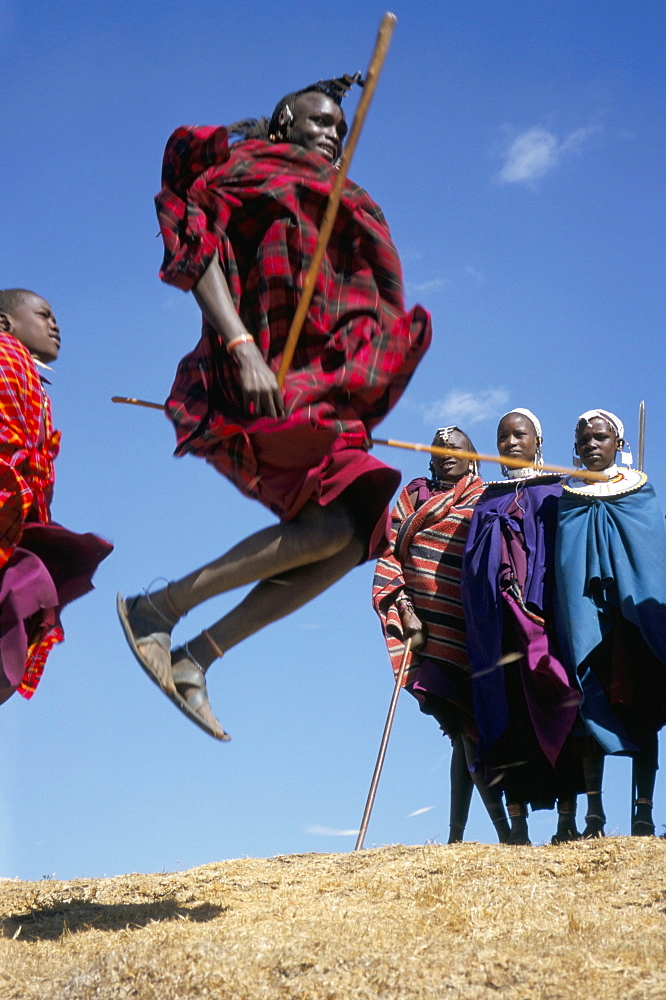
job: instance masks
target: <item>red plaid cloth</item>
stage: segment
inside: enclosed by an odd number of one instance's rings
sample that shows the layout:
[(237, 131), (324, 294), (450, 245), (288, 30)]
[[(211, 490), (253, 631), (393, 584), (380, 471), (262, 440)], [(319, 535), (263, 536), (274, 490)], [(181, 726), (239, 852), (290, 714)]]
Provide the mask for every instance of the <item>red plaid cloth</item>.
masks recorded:
[(417, 677), (421, 657), (428, 657), (439, 662), (467, 668), (466, 631), (460, 589), (464, 549), (474, 508), (484, 489), (481, 477), (469, 475), (462, 478), (451, 490), (434, 492), (416, 511), (411, 497), (421, 480), (417, 480), (404, 488), (392, 513), (391, 554), (378, 560), (373, 585), (373, 606), (380, 617), (394, 673), (398, 671), (403, 649), (401, 620), (394, 603), (401, 590), (412, 600), (416, 613), (428, 630), (428, 642), (419, 653), (410, 653), (404, 684), (413, 684)]
[(42, 621), (35, 637), (29, 645), (24, 676), (17, 690), (20, 695), (27, 699), (32, 698), (43, 674), (48, 656), (54, 645), (64, 641), (64, 632), (55, 611), (49, 611)]
[[(55, 480), (54, 461), (59, 449), (60, 431), (53, 431), (50, 402), (44, 390), (36, 367), (27, 349), (11, 335), (0, 332), (0, 570), (6, 565), (19, 544), (27, 520), (49, 523), (50, 519), (49, 505)], [(54, 611), (45, 613), (43, 622), (29, 644), (24, 677), (18, 689), (24, 697), (31, 697), (39, 681), (50, 649), (64, 637)]]
[[(405, 313), (400, 263), (381, 210), (360, 187), (347, 180), (332, 235), (293, 362), (283, 389), (287, 416), (282, 420), (248, 418), (243, 411), (236, 367), (215, 331), (204, 321), (201, 341), (181, 363), (166, 408), (176, 427), (178, 455), (190, 452), (205, 457), (247, 494), (259, 499), (284, 518), (292, 517), (318, 488), (307, 482), (309, 472), (341, 448), (367, 449), (370, 431), (398, 400), (431, 340), (430, 316), (420, 307)], [(193, 288), (217, 250), (237, 310), (271, 369), (277, 373), (289, 327), (313, 252), (335, 173), (325, 159), (294, 144), (273, 144), (253, 139), (228, 146), (225, 128), (183, 127), (174, 132), (165, 149), (161, 191), (155, 200), (166, 250), (161, 279), (185, 290)], [(285, 469), (290, 473), (298, 503), (283, 503)]]
[(50, 402), (43, 388), (35, 365), (27, 349), (11, 335), (0, 332), (0, 568), (9, 559), (20, 537), (23, 523), (27, 517), (45, 523), (50, 521), (49, 505), (55, 480), (54, 461), (59, 449), (60, 431), (53, 431)]

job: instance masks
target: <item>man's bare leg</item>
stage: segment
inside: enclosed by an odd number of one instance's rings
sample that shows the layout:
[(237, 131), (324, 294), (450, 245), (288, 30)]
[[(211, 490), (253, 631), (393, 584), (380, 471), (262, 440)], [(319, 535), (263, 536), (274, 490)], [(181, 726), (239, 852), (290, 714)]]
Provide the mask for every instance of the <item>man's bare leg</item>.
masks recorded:
[(153, 625), (165, 625), (165, 620), (173, 622), (193, 608), (214, 596), (258, 580), (266, 579), (296, 567), (309, 564), (330, 557), (345, 547), (354, 537), (354, 524), (352, 518), (343, 502), (335, 501), (324, 508), (310, 501), (291, 522), (285, 522), (263, 529), (234, 546), (224, 555), (165, 587), (150, 594), (150, 599), (143, 597), (137, 602), (137, 612), (153, 620)]
[(341, 551), (326, 559), (290, 570), (257, 584), (241, 603), (211, 627), (192, 640), (172, 651), (172, 676), (179, 694), (190, 704), (212, 729), (222, 729), (211, 708), (205, 685), (205, 672), (213, 661), (250, 635), (301, 607), (336, 582), (360, 562), (366, 551), (366, 543), (355, 535), (349, 544)]
[(193, 657), (206, 669), (218, 656), (215, 647), (224, 653), (243, 640), (261, 629), (300, 608), (340, 579), (363, 559), (367, 547), (366, 543), (357, 536), (353, 536), (349, 544), (333, 556), (285, 572), (262, 581), (234, 608), (215, 624), (186, 644)]
[[(366, 545), (358, 535), (352, 515), (341, 500), (323, 508), (310, 502), (294, 520), (261, 531), (235, 546), (225, 555), (157, 592), (124, 600), (119, 596), (119, 613), (129, 644), (145, 670), (173, 701), (180, 694), (219, 739), (223, 732), (210, 707), (205, 682), (205, 671), (213, 660), (247, 636), (298, 608), (328, 587), (364, 558)], [(171, 653), (171, 632), (183, 613), (211, 597), (257, 579), (258, 574), (263, 580), (233, 611), (182, 649)]]
[(261, 530), (235, 546), (221, 557), (150, 595), (139, 595), (120, 602), (124, 609), (124, 627), (130, 644), (142, 664), (165, 691), (173, 690), (169, 650), (171, 633), (178, 620), (192, 608), (214, 596), (259, 579), (271, 578), (293, 568), (318, 562), (334, 555), (349, 545), (354, 536), (355, 526), (352, 516), (342, 501), (335, 501), (324, 508), (311, 502), (292, 520)]

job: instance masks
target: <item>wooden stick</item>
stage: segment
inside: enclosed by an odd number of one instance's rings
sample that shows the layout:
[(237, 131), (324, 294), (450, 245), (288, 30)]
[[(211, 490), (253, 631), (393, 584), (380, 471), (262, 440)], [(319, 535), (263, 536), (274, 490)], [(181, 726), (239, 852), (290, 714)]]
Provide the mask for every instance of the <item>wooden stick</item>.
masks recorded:
[[(389, 439), (382, 439), (372, 438), (372, 444), (382, 445), (416, 451), (425, 452), (446, 457), (450, 456), (478, 461), (489, 461), (512, 468), (525, 468), (530, 466), (523, 460), (509, 457), (482, 454), (432, 445), (423, 445)], [(609, 477), (604, 472), (595, 472), (585, 469), (573, 469), (558, 465), (544, 464), (536, 471), (550, 472), (593, 481), (607, 482)]]
[(362, 849), (383, 765), (394, 718), (398, 699), (407, 667), (407, 661), (411, 647), (411, 636), (406, 640), (402, 657), (397, 674), (394, 688), (376, 762), (358, 836), (354, 850), (358, 851)]
[(300, 299), (290, 327), (277, 377), (278, 386), (282, 387), (293, 358), (297, 344), (314, 292), (317, 278), (335, 221), (349, 167), (378, 79), (390, 42), (397, 18), (388, 11), (383, 17), (366, 77), (362, 94), (329, 198), (313, 255), (304, 280)]
[(140, 406), (158, 410), (163, 410), (165, 409), (164, 405), (131, 397), (114, 396), (110, 398), (113, 403), (120, 403)]
[(645, 421), (646, 417), (645, 408), (645, 402), (643, 399), (639, 405), (638, 445), (637, 446), (637, 468), (641, 473), (644, 469), (645, 437)]
[[(444, 456), (450, 456), (477, 461), (488, 461), (514, 468), (526, 468), (523, 460), (446, 448), (446, 447), (405, 442), (389, 439), (374, 439), (370, 443), (381, 445), (423, 452)], [(609, 478), (602, 472), (593, 472), (589, 470), (574, 469), (556, 465), (544, 465), (540, 468), (545, 472), (552, 472), (593, 481), (605, 482)], [(165, 410), (164, 405), (131, 397), (113, 396), (110, 400), (115, 403), (129, 404), (159, 410)]]

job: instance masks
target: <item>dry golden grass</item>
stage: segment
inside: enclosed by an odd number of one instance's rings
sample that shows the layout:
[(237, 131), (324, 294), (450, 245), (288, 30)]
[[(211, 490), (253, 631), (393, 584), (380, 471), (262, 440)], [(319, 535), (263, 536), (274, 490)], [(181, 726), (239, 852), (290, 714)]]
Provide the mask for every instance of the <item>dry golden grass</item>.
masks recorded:
[(401, 998), (496, 998), (500, 989), (503, 1000), (664, 999), (666, 988), (666, 840), (611, 838), (563, 846), (512, 848), (474, 844), (385, 848), (347, 855), (314, 854), (221, 862), (178, 874), (130, 875), (108, 879), (28, 883), (13, 880), (0, 883), (0, 999), (5, 1000), (213, 1000)]

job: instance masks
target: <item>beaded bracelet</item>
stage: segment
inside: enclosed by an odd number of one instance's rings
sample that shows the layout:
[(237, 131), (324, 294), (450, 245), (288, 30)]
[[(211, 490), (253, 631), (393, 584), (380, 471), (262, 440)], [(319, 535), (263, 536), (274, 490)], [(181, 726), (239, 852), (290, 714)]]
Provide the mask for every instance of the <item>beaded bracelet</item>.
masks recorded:
[(398, 613), (402, 613), (405, 610), (412, 612), (414, 611), (414, 606), (411, 600), (406, 597), (401, 597), (396, 602), (396, 606)]
[(228, 353), (230, 353), (238, 346), (243, 343), (254, 342), (254, 338), (249, 334), (243, 334), (234, 338), (225, 345)]

